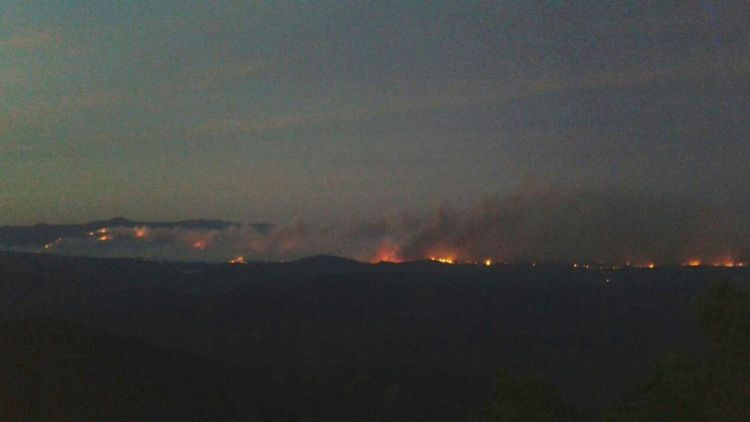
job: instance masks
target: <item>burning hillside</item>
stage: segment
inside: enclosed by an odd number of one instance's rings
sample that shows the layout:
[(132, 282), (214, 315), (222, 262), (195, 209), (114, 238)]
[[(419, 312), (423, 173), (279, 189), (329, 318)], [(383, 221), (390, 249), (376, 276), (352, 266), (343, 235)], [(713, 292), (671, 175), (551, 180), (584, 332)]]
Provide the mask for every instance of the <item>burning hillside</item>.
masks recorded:
[(748, 262), (750, 222), (744, 216), (646, 197), (584, 193), (550, 193), (546, 192), (488, 199), (467, 210), (441, 209), (426, 215), (402, 214), (339, 224), (317, 224), (301, 222), (278, 226), (228, 223), (204, 220), (210, 223), (148, 223), (119, 219), (77, 226), (0, 227), (0, 244), (6, 249), (95, 256), (115, 256), (173, 260), (193, 260), (225, 262), (241, 257), (243, 261), (282, 261), (317, 255), (335, 255), (373, 263), (430, 260), (446, 264), (541, 263), (571, 264), (581, 268), (652, 268), (668, 265), (742, 267)]

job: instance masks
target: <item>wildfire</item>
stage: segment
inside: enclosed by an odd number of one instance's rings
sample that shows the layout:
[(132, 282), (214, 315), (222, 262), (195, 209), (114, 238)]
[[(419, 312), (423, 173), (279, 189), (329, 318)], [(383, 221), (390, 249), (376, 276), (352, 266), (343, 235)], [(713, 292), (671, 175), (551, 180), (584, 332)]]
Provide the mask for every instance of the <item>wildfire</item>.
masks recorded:
[(229, 264), (247, 264), (246, 260), (245, 260), (244, 256), (239, 256), (228, 260)]
[(656, 268), (656, 264), (653, 262), (648, 262), (644, 263), (639, 263), (633, 264), (627, 263), (626, 266), (632, 266), (633, 268), (640, 269), (652, 269)]
[(484, 263), (485, 266), (489, 266), (488, 267), (492, 265), (492, 260), (490, 259), (485, 259), (483, 263)]
[(451, 257), (430, 257), (430, 260), (441, 263), (446, 264), (453, 264), (455, 263), (455, 259)]
[(391, 263), (399, 263), (404, 262), (400, 255), (400, 251), (399, 246), (390, 242), (383, 242), (378, 249), (374, 257), (371, 261), (374, 263), (384, 262)]
[(734, 262), (730, 261), (715, 261), (711, 263), (711, 266), (716, 267), (727, 267), (729, 268), (734, 267)]
[(58, 244), (61, 242), (62, 242), (62, 238), (57, 238), (56, 240), (50, 243), (45, 244), (44, 247), (45, 250), (49, 249)]
[(113, 240), (114, 238), (112, 235), (108, 234), (103, 234), (97, 238), (98, 240), (104, 242)]
[[(729, 258), (727, 259), (712, 261), (709, 265), (713, 267), (732, 268), (737, 268), (747, 266), (746, 262)], [(600, 269), (617, 270), (623, 268), (621, 265), (615, 265), (597, 264), (593, 265), (584, 263), (582, 264), (576, 262), (572, 264), (573, 268), (594, 269)], [(651, 261), (643, 263), (633, 263), (628, 261), (623, 264), (625, 268), (648, 269), (653, 269), (657, 268), (657, 264), (655, 262)], [(698, 267), (706, 265), (701, 259), (692, 259), (684, 262), (682, 265), (686, 267)]]
[(197, 240), (192, 243), (192, 248), (198, 250), (202, 250), (206, 249), (207, 245), (206, 241), (202, 240)]
[(744, 267), (745, 263), (740, 261), (736, 261), (731, 259), (725, 259), (727, 260), (717, 261), (712, 263), (712, 266), (717, 267), (731, 268), (740, 267)]
[(87, 232), (88, 237), (100, 237), (109, 234), (109, 232), (108, 228), (104, 227), (101, 228), (94, 231), (92, 231)]
[[(736, 260), (732, 258), (725, 258), (723, 259), (715, 260), (710, 262), (710, 267), (731, 268), (737, 268), (744, 267), (748, 264), (743, 261)], [(693, 267), (697, 267), (707, 265), (709, 265), (698, 259), (693, 259), (684, 263), (684, 266)]]
[(134, 229), (134, 234), (133, 234), (135, 238), (142, 239), (146, 238), (148, 233), (147, 232), (146, 228), (142, 227), (138, 227)]

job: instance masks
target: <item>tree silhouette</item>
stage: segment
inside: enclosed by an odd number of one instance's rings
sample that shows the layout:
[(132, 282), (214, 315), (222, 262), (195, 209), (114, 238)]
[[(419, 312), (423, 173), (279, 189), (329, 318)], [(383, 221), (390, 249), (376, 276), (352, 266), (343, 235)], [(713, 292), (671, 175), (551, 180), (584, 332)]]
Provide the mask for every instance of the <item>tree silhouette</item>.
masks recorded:
[(707, 350), (700, 354), (680, 353), (669, 354), (661, 360), (646, 383), (620, 408), (606, 415), (605, 419), (613, 421), (658, 420), (703, 421), (750, 421), (750, 292), (740, 289), (726, 280), (717, 283), (697, 298), (695, 308), (703, 332), (710, 341)]
[(499, 421), (535, 421), (539, 422), (564, 419), (570, 415), (570, 411), (557, 399), (554, 388), (542, 379), (530, 376), (514, 377), (507, 371), (503, 371), (498, 375), (495, 398), (488, 403), (482, 410), (481, 414), (475, 420), (480, 422)]

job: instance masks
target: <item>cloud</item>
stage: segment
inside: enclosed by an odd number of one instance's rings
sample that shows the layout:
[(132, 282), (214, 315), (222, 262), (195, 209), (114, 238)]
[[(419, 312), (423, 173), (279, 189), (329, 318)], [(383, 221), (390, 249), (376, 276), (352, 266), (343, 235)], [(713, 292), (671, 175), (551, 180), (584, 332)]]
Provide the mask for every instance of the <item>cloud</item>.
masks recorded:
[[(32, 151), (38, 149), (38, 146), (18, 143), (13, 142), (9, 143), (0, 142), (0, 154), (7, 154), (24, 153)], [(2, 132), (1, 127), (0, 132)]]
[(27, 32), (14, 34), (9, 37), (4, 39), (0, 39), (0, 48), (4, 48), (19, 51), (33, 50), (45, 48), (61, 43), (62, 39), (62, 34), (46, 31), (40, 31), (38, 32)]
[[(235, 114), (208, 119), (189, 132), (193, 136), (222, 136), (242, 134), (258, 134), (272, 131), (306, 129), (317, 126), (355, 122), (409, 113), (456, 109), (522, 100), (553, 94), (563, 94), (612, 89), (619, 90), (657, 83), (678, 81), (686, 82), (723, 77), (735, 77), (750, 74), (750, 61), (740, 58), (722, 61), (719, 67), (713, 54), (704, 54), (673, 63), (632, 64), (612, 69), (578, 75), (559, 73), (553, 76), (541, 76), (533, 78), (520, 77), (505, 81), (490, 81), (481, 78), (449, 81), (439, 85), (435, 82), (426, 86), (424, 82), (408, 81), (396, 94), (384, 95), (380, 86), (377, 90), (359, 86), (352, 104), (333, 106), (318, 110), (311, 109), (292, 113), (265, 116)], [(322, 98), (318, 103), (329, 103)]]

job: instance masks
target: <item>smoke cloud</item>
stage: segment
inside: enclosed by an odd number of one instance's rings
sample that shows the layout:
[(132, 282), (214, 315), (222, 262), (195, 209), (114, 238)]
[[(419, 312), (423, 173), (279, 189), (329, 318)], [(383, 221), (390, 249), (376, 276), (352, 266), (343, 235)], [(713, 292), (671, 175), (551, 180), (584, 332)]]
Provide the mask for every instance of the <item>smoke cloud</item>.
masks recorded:
[(485, 200), (467, 212), (439, 211), (410, 238), (403, 248), (403, 256), (409, 259), (443, 253), (453, 255), (459, 260), (475, 260), (487, 257), (510, 262), (530, 262), (535, 261), (565, 263), (579, 261), (592, 262), (623, 263), (627, 262), (643, 264), (651, 262), (674, 264), (697, 259), (708, 261), (744, 259), (748, 250), (748, 232), (747, 219), (685, 201), (680, 202), (641, 195), (592, 192), (556, 192), (546, 191)]
[(327, 225), (299, 222), (261, 230), (252, 225), (229, 225), (223, 228), (169, 227), (105, 227), (86, 236), (63, 238), (46, 245), (43, 251), (70, 255), (136, 257), (160, 260), (226, 261), (240, 257), (247, 261), (283, 261), (321, 254), (342, 256), (369, 262), (448, 258), (456, 262), (476, 262), (486, 260), (514, 263), (527, 262), (565, 263), (578, 262), (647, 265), (682, 264), (692, 260), (707, 263), (746, 263), (750, 249), (750, 221), (745, 215), (718, 210), (688, 201), (634, 194), (590, 191), (561, 192), (548, 189), (489, 198), (465, 210), (438, 209), (422, 215), (405, 213), (373, 219)]

